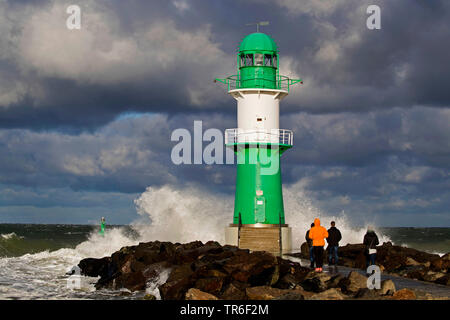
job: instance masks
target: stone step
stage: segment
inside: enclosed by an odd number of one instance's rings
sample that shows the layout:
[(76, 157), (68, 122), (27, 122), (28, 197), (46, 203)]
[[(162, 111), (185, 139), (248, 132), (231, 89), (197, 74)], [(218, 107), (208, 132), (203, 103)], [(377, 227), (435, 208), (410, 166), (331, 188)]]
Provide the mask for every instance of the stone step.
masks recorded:
[(239, 246), (240, 248), (249, 249), (253, 251), (267, 251), (273, 253), (279, 253), (280, 248), (279, 239), (279, 232), (280, 232), (278, 227), (257, 228), (251, 227), (241, 227)]

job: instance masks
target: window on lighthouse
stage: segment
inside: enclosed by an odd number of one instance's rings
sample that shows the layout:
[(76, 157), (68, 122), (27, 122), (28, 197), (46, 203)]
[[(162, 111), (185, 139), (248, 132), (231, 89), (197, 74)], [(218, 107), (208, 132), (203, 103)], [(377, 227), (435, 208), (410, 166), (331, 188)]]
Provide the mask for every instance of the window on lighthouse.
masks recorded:
[(273, 66), (272, 63), (272, 55), (268, 54), (265, 54), (264, 57), (264, 65), (267, 66)]
[(246, 58), (244, 54), (241, 54), (240, 57), (240, 66), (242, 67), (246, 65)]
[(253, 64), (253, 54), (247, 54), (245, 55), (246, 57), (245, 65), (248, 66), (252, 66)]
[(263, 66), (264, 60), (264, 55), (262, 54), (256, 53), (255, 56), (255, 65), (258, 66)]

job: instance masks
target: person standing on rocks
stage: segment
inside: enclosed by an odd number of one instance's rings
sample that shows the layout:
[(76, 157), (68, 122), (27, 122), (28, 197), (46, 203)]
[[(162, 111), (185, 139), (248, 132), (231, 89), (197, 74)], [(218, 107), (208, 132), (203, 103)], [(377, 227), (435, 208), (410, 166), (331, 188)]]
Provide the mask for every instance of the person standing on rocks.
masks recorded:
[(314, 221), (314, 227), (311, 228), (309, 232), (309, 238), (313, 240), (314, 255), (316, 267), (315, 270), (317, 272), (322, 272), (323, 260), (323, 254), (325, 242), (325, 238), (329, 236), (327, 231), (324, 227), (320, 225), (320, 219), (316, 218)]
[[(310, 268), (314, 268), (314, 256), (313, 245), (312, 241), (309, 237), (309, 233), (310, 231), (309, 229), (306, 233), (305, 237), (309, 250), (310, 264)], [(311, 226), (311, 228), (314, 227), (314, 223), (312, 223)]]
[(363, 240), (363, 243), (366, 247), (365, 251), (366, 257), (366, 264), (367, 268), (370, 265), (375, 265), (376, 257), (376, 247), (379, 243), (378, 237), (377, 236), (375, 232), (371, 226), (369, 226)]
[(335, 226), (335, 221), (333, 221), (332, 220), (330, 229), (328, 229), (328, 235), (327, 239), (329, 255), (328, 259), (329, 263), (329, 265), (333, 265), (334, 264), (336, 266), (338, 262), (338, 252), (339, 242), (342, 238), (341, 232)]

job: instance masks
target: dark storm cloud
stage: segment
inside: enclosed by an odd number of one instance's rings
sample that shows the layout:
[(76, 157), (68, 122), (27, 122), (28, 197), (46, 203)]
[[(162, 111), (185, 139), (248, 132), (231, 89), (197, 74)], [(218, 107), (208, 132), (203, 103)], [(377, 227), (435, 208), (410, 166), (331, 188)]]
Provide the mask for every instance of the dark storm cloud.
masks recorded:
[(366, 113), (347, 113), (316, 115), (301, 113), (287, 117), (282, 117), (282, 128), (293, 128), (296, 150), (293, 155), (289, 155), (289, 161), (294, 161), (298, 164), (360, 166), (371, 164), (390, 156), (395, 155), (412, 165), (418, 164), (445, 168), (449, 169), (450, 147), (450, 116), (449, 109), (416, 107), (411, 109), (397, 108)]
[[(445, 202), (449, 188), (448, 162), (441, 161), (449, 158), (450, 131), (448, 125), (450, 115), (448, 110), (423, 108), (405, 109), (397, 108), (393, 110), (365, 114), (313, 115), (302, 114), (282, 118), (285, 127), (293, 128), (295, 135), (295, 147), (283, 155), (283, 178), (285, 183), (294, 184), (300, 181), (307, 181), (304, 188), (312, 193), (319, 201), (349, 196), (353, 199), (364, 199), (368, 202), (400, 198), (405, 202), (408, 198), (439, 197)], [(0, 131), (0, 151), (2, 155), (0, 166), (0, 183), (25, 188), (69, 188), (78, 192), (88, 191), (117, 192), (135, 194), (141, 192), (148, 186), (176, 185), (181, 186), (195, 185), (201, 189), (209, 190), (213, 187), (216, 192), (233, 193), (236, 166), (230, 165), (174, 165), (170, 157), (173, 146), (179, 142), (170, 142), (170, 135), (176, 128), (186, 128), (193, 134), (193, 120), (203, 120), (203, 132), (210, 128), (224, 129), (234, 125), (234, 117), (223, 117), (219, 114), (188, 115), (169, 117), (159, 114), (149, 115), (131, 115), (116, 120), (99, 130), (75, 135), (53, 132), (37, 132), (16, 129)], [(56, 201), (63, 197), (50, 197)], [(46, 199), (42, 203), (54, 203)], [(442, 205), (441, 209), (446, 210), (447, 206)], [(203, 142), (204, 147), (210, 142)]]
[[(140, 1), (126, 4), (122, 1), (84, 1), (79, 3), (83, 11), (82, 30), (78, 32), (65, 29), (65, 2), (6, 2), (0, 8), (4, 19), (1, 25), (0, 74), (5, 80), (0, 81), (0, 126), (7, 128), (18, 127), (37, 128), (93, 128), (106, 124), (124, 111), (176, 113), (212, 110), (227, 113), (230, 104), (223, 97), (224, 88), (212, 84), (212, 78), (234, 74), (235, 50), (241, 38), (253, 29), (245, 23), (264, 19), (271, 20), (271, 25), (264, 30), (274, 36), (280, 48), (282, 71), (290, 76), (302, 76), (306, 85), (294, 89), (283, 110), (293, 112), (301, 110), (316, 113), (335, 111), (360, 111), (411, 105), (446, 106), (450, 103), (450, 92), (447, 85), (450, 73), (446, 47), (450, 33), (450, 9), (447, 1), (322, 1), (323, 6), (314, 1), (281, 1), (277, 3), (266, 1), (235, 2), (232, 6), (222, 1), (193, 2), (177, 1)], [(382, 29), (373, 31), (366, 28), (367, 4), (380, 4), (382, 16)]]
[[(200, 184), (214, 184), (220, 187), (231, 188), (234, 169), (230, 166), (221, 170), (220, 166), (186, 165), (177, 166), (172, 163), (171, 156), (172, 147), (179, 142), (170, 141), (171, 132), (178, 128), (185, 128), (193, 133), (193, 121), (197, 118), (191, 115), (177, 116), (170, 118), (160, 114), (123, 117), (94, 132), (84, 132), (76, 135), (56, 132), (37, 132), (19, 129), (0, 130), (0, 183), (28, 187), (60, 188), (69, 187), (76, 191), (90, 190), (94, 191), (135, 193), (143, 191), (148, 185), (157, 186), (168, 184), (188, 184), (196, 181)], [(224, 123), (223, 116), (203, 115), (203, 132), (210, 128), (220, 128)], [(230, 117), (225, 122), (231, 125), (233, 121)], [(210, 142), (203, 142), (205, 147)]]

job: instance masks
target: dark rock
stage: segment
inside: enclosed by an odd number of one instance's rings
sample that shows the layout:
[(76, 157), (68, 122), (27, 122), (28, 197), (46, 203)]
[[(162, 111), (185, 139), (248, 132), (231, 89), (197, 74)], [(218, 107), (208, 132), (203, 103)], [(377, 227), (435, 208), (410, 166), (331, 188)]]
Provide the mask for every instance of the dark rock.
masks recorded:
[(435, 283), (445, 285), (450, 286), (450, 274), (447, 274), (439, 278), (434, 281)]
[(423, 277), (423, 278), (425, 281), (434, 282), (441, 278), (445, 276), (445, 274), (441, 272), (436, 272), (429, 270)]
[(196, 280), (193, 276), (194, 273), (191, 268), (189, 264), (184, 264), (174, 269), (170, 274), (166, 282), (158, 288), (160, 292), (162, 300), (180, 300), (184, 298), (186, 293), (188, 289), (194, 286)]
[(305, 280), (302, 281), (301, 286), (304, 290), (309, 291), (316, 292), (316, 293), (324, 291), (328, 289), (328, 283), (327, 283), (331, 278), (331, 276), (325, 273), (322, 273), (310, 272), (305, 279)]
[(378, 293), (381, 295), (392, 295), (396, 292), (396, 288), (394, 282), (391, 280), (385, 280), (381, 282), (381, 287)]
[(283, 294), (279, 296), (274, 298), (273, 300), (305, 300), (305, 298), (303, 294), (301, 292), (297, 291), (292, 291)]
[(442, 262), (442, 270), (447, 270), (447, 272), (450, 268), (450, 253), (448, 253), (446, 254), (440, 258)]
[(339, 282), (339, 287), (343, 290), (341, 291), (347, 294), (354, 294), (360, 290), (358, 289), (367, 288), (367, 277), (366, 277), (355, 271), (351, 271), (347, 277), (343, 279)]
[(289, 273), (289, 274), (284, 275), (275, 285), (276, 288), (283, 289), (291, 289), (295, 288), (298, 283), (299, 283), (294, 275), (293, 275)]
[(186, 292), (185, 299), (186, 300), (217, 300), (219, 299), (215, 296), (211, 294), (206, 292), (202, 292), (202, 291), (195, 288), (191, 288)]
[(415, 300), (416, 298), (416, 294), (411, 290), (406, 288), (398, 291), (393, 294), (392, 299), (397, 300)]
[(373, 290), (366, 288), (360, 288), (354, 296), (354, 298), (364, 300), (378, 300), (382, 299), (381, 295), (375, 290)]
[(82, 274), (86, 276), (93, 277), (102, 276), (104, 277), (109, 275), (109, 271), (108, 267), (111, 261), (111, 257), (103, 257), (105, 258), (97, 259), (93, 258), (89, 258), (81, 260), (78, 266), (80, 269)]
[[(146, 280), (142, 273), (140, 272), (132, 272), (134, 273), (122, 274), (121, 276), (114, 279), (111, 288), (114, 289), (126, 288), (132, 291), (136, 291), (145, 290), (146, 288)], [(98, 286), (95, 287), (98, 288)]]
[(305, 259), (309, 259), (309, 247), (307, 243), (308, 242), (304, 242), (304, 244), (303, 242), (300, 249), (301, 253), (301, 257)]
[(281, 296), (287, 293), (292, 293), (292, 291), (275, 288), (268, 286), (258, 286), (254, 287), (250, 287), (246, 289), (246, 294), (249, 300), (271, 300)]
[(150, 294), (145, 294), (145, 297), (144, 295), (143, 300), (156, 300), (156, 297), (154, 295)]
[(247, 298), (245, 291), (245, 286), (243, 289), (242, 286), (237, 285), (234, 283), (230, 283), (224, 291), (222, 295), (220, 297), (225, 300), (246, 300)]
[(223, 267), (226, 272), (235, 280), (242, 282), (247, 282), (252, 286), (270, 285), (276, 283), (279, 276), (279, 272), (277, 260), (273, 255), (267, 252), (257, 251), (249, 254), (245, 252), (238, 252), (227, 261), (225, 263)]
[(343, 295), (340, 289), (332, 288), (314, 295), (308, 298), (307, 300), (343, 300), (346, 298), (344, 294)]
[(340, 274), (337, 275), (333, 276), (326, 282), (326, 284), (328, 289), (332, 288), (336, 288), (340, 287), (339, 284), (344, 278), (344, 276)]
[(280, 276), (278, 281), (273, 286), (282, 289), (291, 289), (303, 281), (310, 272), (310, 268), (303, 267), (298, 263), (291, 262), (278, 257), (279, 268), (279, 272)]
[(197, 280), (194, 287), (202, 291), (207, 292), (212, 294), (216, 294), (220, 293), (221, 290), (224, 283), (224, 277), (211, 277), (207, 278), (202, 278)]

